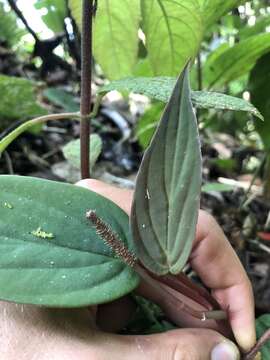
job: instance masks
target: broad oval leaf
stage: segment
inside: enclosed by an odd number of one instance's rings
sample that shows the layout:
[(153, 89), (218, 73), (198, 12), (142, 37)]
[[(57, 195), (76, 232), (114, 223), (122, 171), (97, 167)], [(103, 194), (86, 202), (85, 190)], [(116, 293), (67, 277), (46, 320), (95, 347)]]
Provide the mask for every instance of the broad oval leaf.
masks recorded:
[(148, 56), (155, 75), (176, 75), (181, 67), (186, 63), (188, 59), (195, 56), (200, 46), (204, 33), (209, 27), (214, 22), (224, 14), (243, 2), (238, 0), (210, 0), (157, 0), (153, 1), (147, 0), (141, 0), (142, 16), (142, 27), (146, 37), (146, 47), (148, 52)]
[[(137, 78), (127, 78), (113, 81), (110, 83), (102, 87), (99, 91), (100, 94), (104, 94), (112, 90), (127, 91), (143, 94), (153, 99), (164, 102), (168, 102), (176, 82), (176, 79), (172, 77), (139, 77)], [(202, 91), (191, 91), (191, 99), (194, 106), (200, 108), (211, 108), (219, 110), (224, 110), (243, 111), (248, 112), (257, 117), (263, 120), (263, 117), (257, 109), (249, 102), (243, 99), (216, 92)]]
[(173, 91), (172, 95), (162, 117), (159, 126), (149, 147), (146, 151), (137, 177), (134, 200), (132, 208), (131, 221), (131, 228), (137, 255), (144, 265), (151, 271), (158, 274), (179, 273), (188, 259), (194, 237), (198, 213), (201, 182), (201, 155), (196, 120), (190, 98), (190, 93), (187, 67), (180, 76)]
[(139, 280), (136, 273), (119, 259), (114, 257), (112, 252), (99, 237), (85, 216), (87, 209), (95, 209), (98, 216), (108, 223), (126, 245), (130, 247), (128, 216), (112, 202), (93, 192), (73, 185), (26, 177), (1, 175), (0, 181), (0, 299), (10, 301), (60, 307), (76, 307), (107, 302), (120, 297), (132, 291), (138, 284)]
[[(140, 0), (134, 0), (130, 1), (126, 0), (99, 0), (94, 24), (93, 40), (94, 44), (94, 56), (97, 61), (108, 78), (115, 79), (131, 74), (137, 62), (138, 44), (138, 33), (140, 18)], [(76, 21), (81, 27), (81, 0), (69, 0), (69, 5)]]

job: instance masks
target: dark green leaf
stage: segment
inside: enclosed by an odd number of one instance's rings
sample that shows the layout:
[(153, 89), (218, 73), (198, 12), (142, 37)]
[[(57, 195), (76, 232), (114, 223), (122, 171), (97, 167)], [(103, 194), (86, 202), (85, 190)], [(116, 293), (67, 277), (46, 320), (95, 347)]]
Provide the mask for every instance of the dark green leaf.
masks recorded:
[[(151, 78), (143, 77), (137, 78), (129, 78), (113, 81), (109, 84), (102, 87), (99, 91), (102, 95), (112, 90), (125, 91), (133, 92), (143, 94), (153, 99), (164, 102), (168, 102), (170, 96), (175, 85), (176, 79), (171, 77), (153, 77)], [(199, 108), (211, 108), (225, 110), (230, 110), (250, 112), (252, 114), (262, 119), (263, 118), (259, 111), (251, 104), (249, 102), (239, 98), (215, 92), (197, 91), (192, 91), (191, 94), (193, 105)]]
[(266, 120), (263, 122), (255, 122), (255, 126), (263, 142), (266, 149), (270, 150), (270, 99), (269, 95), (270, 89), (270, 52), (259, 59), (256, 65), (252, 70), (250, 74), (248, 87), (250, 92), (251, 98), (252, 101), (262, 114)]
[(201, 159), (196, 120), (191, 102), (187, 67), (180, 76), (177, 82), (154, 137), (144, 156), (137, 178), (134, 202), (132, 207), (131, 226), (137, 254), (144, 265), (153, 272), (158, 274), (179, 273), (185, 264), (189, 255), (194, 237), (198, 213), (200, 188), (201, 184)]
[[(256, 328), (257, 338), (260, 338), (264, 333), (266, 331), (270, 329), (270, 314), (265, 314), (256, 319)], [(262, 356), (262, 360), (269, 360), (270, 358), (270, 343), (269, 341), (262, 347), (261, 352)]]
[(69, 307), (76, 307), (106, 302), (117, 298), (133, 290), (138, 284), (138, 276), (120, 260), (115, 258), (110, 249), (104, 244), (86, 218), (85, 214), (88, 209), (95, 209), (97, 213), (119, 236), (126, 245), (130, 247), (128, 217), (123, 211), (110, 201), (97, 194), (85, 189), (72, 185), (32, 178), (1, 175), (0, 181), (0, 298), (4, 300), (50, 306)]
[(74, 95), (60, 88), (46, 88), (48, 89), (44, 90), (43, 95), (51, 102), (55, 105), (60, 107), (66, 111), (67, 112), (77, 112), (80, 110), (80, 106), (78, 101), (75, 101), (74, 96)]

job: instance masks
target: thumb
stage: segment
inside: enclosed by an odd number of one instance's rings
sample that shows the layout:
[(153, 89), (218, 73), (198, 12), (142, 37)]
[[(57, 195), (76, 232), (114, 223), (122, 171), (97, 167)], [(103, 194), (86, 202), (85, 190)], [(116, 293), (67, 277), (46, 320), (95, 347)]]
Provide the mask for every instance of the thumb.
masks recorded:
[(102, 345), (102, 351), (105, 355), (110, 354), (110, 360), (150, 360), (204, 360), (236, 360), (240, 359), (240, 355), (238, 349), (232, 342), (213, 330), (205, 329), (178, 329), (159, 334), (139, 336), (124, 336), (101, 333), (99, 335)]

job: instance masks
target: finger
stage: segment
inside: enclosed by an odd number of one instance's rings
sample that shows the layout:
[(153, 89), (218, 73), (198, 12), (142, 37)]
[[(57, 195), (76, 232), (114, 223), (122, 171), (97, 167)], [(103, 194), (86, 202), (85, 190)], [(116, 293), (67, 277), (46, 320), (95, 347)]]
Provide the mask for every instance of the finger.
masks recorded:
[[(175, 330), (160, 334), (145, 336), (122, 336), (100, 333), (99, 340), (102, 344), (102, 350), (104, 353), (104, 359), (110, 354), (110, 360), (150, 360), (158, 360), (162, 359), (175, 360), (189, 359), (196, 360), (236, 360), (240, 358), (238, 350), (234, 344), (213, 330), (203, 329), (187, 329), (183, 330)], [(102, 354), (99, 358), (103, 359)]]
[(120, 207), (126, 212), (129, 214), (130, 213), (133, 194), (133, 191), (119, 188), (115, 187), (116, 186), (109, 185), (101, 181), (92, 179), (86, 179), (79, 181), (76, 185), (89, 189), (109, 199), (115, 203)]
[[(250, 349), (256, 342), (254, 312), (254, 301), (251, 286), (248, 278), (237, 256), (220, 228), (212, 217), (204, 211), (200, 211), (197, 229), (196, 239), (190, 259), (192, 267), (198, 273), (205, 285), (213, 290), (213, 295), (224, 310), (229, 311), (229, 319), (235, 337), (240, 346), (246, 351)], [(79, 185), (93, 190), (107, 197), (118, 204), (124, 210), (129, 213), (132, 200), (132, 191), (119, 189), (96, 180), (82, 180)], [(180, 323), (194, 325), (189, 316), (182, 314), (178, 314)], [(212, 323), (208, 325), (215, 328)]]
[(254, 345), (256, 340), (255, 329), (254, 306), (254, 300), (251, 285), (246, 273), (240, 261), (223, 232), (212, 216), (203, 211), (200, 211), (197, 230), (196, 238), (190, 260), (191, 265), (201, 278), (204, 284), (212, 289), (213, 296), (215, 297), (223, 309), (228, 311), (230, 323), (235, 337), (238, 343), (243, 350), (247, 351)]

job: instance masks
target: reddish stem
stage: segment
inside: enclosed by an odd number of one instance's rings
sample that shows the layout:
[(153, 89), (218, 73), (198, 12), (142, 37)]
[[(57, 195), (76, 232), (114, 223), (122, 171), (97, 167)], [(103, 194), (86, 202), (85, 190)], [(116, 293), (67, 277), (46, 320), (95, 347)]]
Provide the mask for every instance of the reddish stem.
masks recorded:
[(270, 341), (270, 329), (266, 331), (257, 342), (253, 348), (252, 347), (251, 351), (244, 355), (243, 355), (242, 359), (245, 360), (250, 360), (254, 359), (257, 354), (265, 343), (269, 341)]
[(81, 104), (80, 108), (81, 116), (81, 132), (80, 136), (81, 150), (81, 178), (89, 178), (90, 176), (89, 154), (90, 144), (90, 123), (91, 101), (91, 82), (92, 76), (91, 72), (92, 54), (92, 28), (93, 6), (93, 0), (83, 0), (82, 9), (82, 21), (81, 60)]

